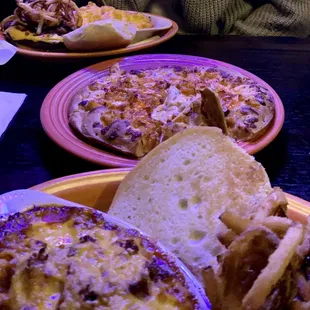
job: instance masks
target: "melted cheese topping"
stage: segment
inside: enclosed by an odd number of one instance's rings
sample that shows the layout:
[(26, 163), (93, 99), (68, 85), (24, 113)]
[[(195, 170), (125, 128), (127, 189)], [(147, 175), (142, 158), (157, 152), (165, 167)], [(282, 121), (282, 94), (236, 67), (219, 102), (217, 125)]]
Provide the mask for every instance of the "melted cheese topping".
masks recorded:
[(11, 309), (21, 309), (25, 307), (32, 309), (186, 309), (198, 309), (197, 303), (185, 283), (183, 276), (175, 265), (163, 256), (156, 246), (133, 230), (124, 230), (109, 224), (98, 213), (82, 209), (62, 207), (38, 207), (23, 214), (19, 214), (0, 225), (0, 308)]
[[(117, 64), (110, 69), (111, 73), (89, 85), (81, 96), (81, 101), (86, 104), (79, 106), (76, 111), (90, 114), (85, 119), (88, 123), (84, 128), (84, 133), (115, 146), (124, 146), (128, 151), (136, 150), (134, 154), (139, 157), (144, 155), (161, 142), (179, 131), (192, 126), (206, 126), (207, 122), (203, 114), (201, 95), (200, 91), (207, 87), (218, 95), (224, 112), (229, 136), (237, 140), (246, 141), (253, 139), (270, 123), (274, 115), (274, 106), (273, 97), (267, 89), (247, 77), (231, 72), (227, 72), (215, 67), (200, 67), (188, 68), (170, 67), (142, 70), (132, 70), (128, 72), (121, 70)], [(108, 128), (116, 122), (123, 122), (124, 119), (127, 123), (121, 131), (120, 126), (114, 126), (112, 131)], [(130, 133), (133, 129), (140, 133), (140, 138), (133, 137), (130, 145)], [(105, 110), (95, 111), (99, 107), (105, 107)], [(74, 127), (79, 128), (84, 126), (79, 124)], [(83, 118), (79, 118), (82, 123)], [(90, 125), (91, 121), (95, 125)]]
[(132, 12), (115, 9), (115, 8), (110, 6), (106, 6), (98, 7), (94, 2), (89, 2), (87, 6), (81, 7), (80, 10), (83, 20), (83, 25), (93, 22), (108, 19), (114, 19), (125, 22), (129, 22), (135, 25), (139, 29), (153, 28), (153, 25), (148, 17), (142, 13), (136, 12)]
[(63, 42), (63, 37), (56, 34), (45, 34), (37, 35), (29, 31), (23, 31), (18, 29), (14, 26), (8, 28), (5, 32), (5, 34), (7, 34), (13, 39), (11, 40), (18, 41), (27, 40), (35, 42), (57, 43), (59, 43)]
[(153, 119), (161, 121), (162, 123), (166, 123), (169, 121), (174, 121), (181, 113), (185, 114), (185, 113), (189, 112), (192, 107), (194, 102), (200, 99), (198, 94), (194, 95), (185, 95), (178, 89), (174, 86), (170, 86), (167, 91), (167, 96), (163, 104), (156, 107), (152, 112), (151, 116)]

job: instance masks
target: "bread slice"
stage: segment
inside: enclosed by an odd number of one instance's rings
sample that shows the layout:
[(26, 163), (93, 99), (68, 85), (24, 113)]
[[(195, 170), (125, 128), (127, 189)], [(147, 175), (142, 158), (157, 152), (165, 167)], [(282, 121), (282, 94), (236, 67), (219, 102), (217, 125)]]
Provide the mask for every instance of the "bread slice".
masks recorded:
[(260, 206), (272, 190), (268, 177), (263, 167), (228, 137), (223, 134), (220, 129), (213, 127), (195, 127), (180, 132), (159, 145), (142, 159), (138, 164), (125, 178), (120, 185), (110, 208), (109, 214), (127, 221), (158, 240), (167, 248), (174, 253), (197, 274), (201, 268), (211, 265), (217, 270), (217, 256), (224, 252), (226, 248), (217, 240), (217, 234), (222, 233), (227, 229), (218, 218), (227, 209), (247, 218), (253, 218)]

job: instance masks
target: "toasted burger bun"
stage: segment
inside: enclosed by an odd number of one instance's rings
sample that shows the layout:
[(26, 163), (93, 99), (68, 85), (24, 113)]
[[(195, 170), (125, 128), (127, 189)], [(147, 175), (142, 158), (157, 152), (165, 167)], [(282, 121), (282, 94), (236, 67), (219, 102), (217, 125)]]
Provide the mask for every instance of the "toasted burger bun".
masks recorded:
[(217, 235), (228, 230), (218, 218), (226, 209), (242, 217), (249, 218), (255, 217), (258, 211), (263, 208), (272, 190), (268, 177), (262, 165), (218, 129), (213, 127), (195, 127), (178, 133), (162, 143), (145, 156), (120, 184), (108, 213), (132, 224), (159, 241), (191, 268), (198, 278), (202, 268), (212, 265), (216, 270), (218, 267), (217, 256), (225, 252), (225, 247), (219, 242)]
[(21, 30), (15, 27), (16, 26), (12, 26), (5, 30), (4, 34), (6, 38), (14, 43), (40, 48), (47, 49), (59, 48), (64, 47), (63, 44), (63, 37), (56, 34), (43, 34), (37, 35), (27, 30)]
[(136, 28), (133, 24), (125, 22), (114, 20), (103, 20), (87, 24), (63, 36), (65, 46), (70, 50), (77, 51), (85, 51), (102, 50), (120, 48), (125, 47), (130, 44), (135, 36), (136, 32)]

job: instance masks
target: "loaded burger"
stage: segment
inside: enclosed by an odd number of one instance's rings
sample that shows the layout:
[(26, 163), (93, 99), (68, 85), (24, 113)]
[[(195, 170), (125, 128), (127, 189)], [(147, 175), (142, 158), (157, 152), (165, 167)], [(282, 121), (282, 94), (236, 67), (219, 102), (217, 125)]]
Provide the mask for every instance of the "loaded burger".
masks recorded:
[(6, 39), (15, 43), (39, 48), (48, 49), (63, 47), (63, 35), (64, 35), (82, 26), (82, 17), (78, 8), (74, 1), (70, 0), (16, 0), (17, 7), (14, 12), (14, 14), (4, 19), (0, 25), (0, 29), (2, 30)]

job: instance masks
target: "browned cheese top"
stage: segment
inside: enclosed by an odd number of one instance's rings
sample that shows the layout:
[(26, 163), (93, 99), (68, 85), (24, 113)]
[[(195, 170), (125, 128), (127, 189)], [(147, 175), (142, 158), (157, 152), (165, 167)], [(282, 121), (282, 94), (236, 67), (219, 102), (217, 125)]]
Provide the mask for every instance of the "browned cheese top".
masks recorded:
[(154, 243), (135, 230), (121, 228), (106, 221), (101, 213), (93, 210), (73, 207), (47, 206), (38, 206), (22, 213), (17, 213), (4, 220), (0, 221), (0, 309), (154, 309), (199, 309), (198, 304), (187, 284), (183, 274), (172, 259), (167, 255)]
[(157, 145), (177, 132), (190, 127), (207, 125), (203, 107), (206, 103), (202, 100), (201, 91), (207, 88), (214, 92), (219, 98), (225, 117), (229, 136), (240, 141), (249, 141), (262, 134), (274, 116), (274, 98), (266, 87), (243, 75), (217, 67), (178, 67), (172, 66), (138, 70), (122, 70), (117, 63), (111, 68), (109, 73), (103, 77), (94, 81), (83, 90), (78, 98), (73, 102), (70, 114), (70, 123), (86, 137), (91, 137), (119, 150), (140, 157), (146, 154)]

